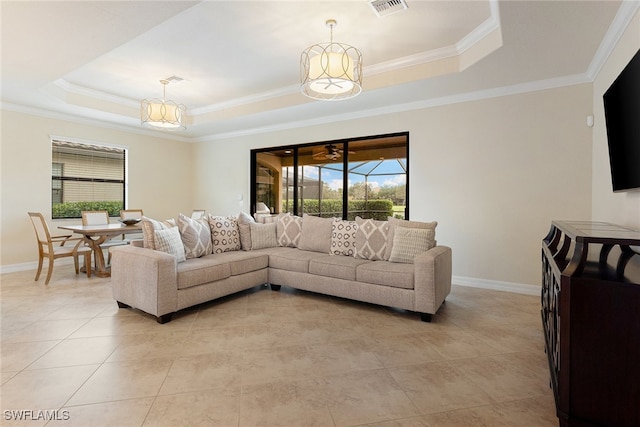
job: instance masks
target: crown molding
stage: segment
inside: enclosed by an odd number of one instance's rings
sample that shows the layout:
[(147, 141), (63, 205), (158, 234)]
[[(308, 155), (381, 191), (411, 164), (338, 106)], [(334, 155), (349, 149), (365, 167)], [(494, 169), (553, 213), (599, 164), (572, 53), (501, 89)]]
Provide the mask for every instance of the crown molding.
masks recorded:
[(598, 48), (586, 72), (592, 82), (597, 77), (605, 63), (623, 35), (636, 13), (640, 8), (640, 0), (623, 0), (608, 30)]
[(314, 119), (283, 123), (279, 124), (210, 135), (194, 138), (193, 142), (207, 142), (252, 135), (334, 123), (339, 122), (422, 109), (494, 98), (552, 89), (592, 82), (586, 74), (576, 74), (561, 77), (500, 87), (436, 98), (366, 110), (345, 114), (326, 116)]
[(498, 0), (489, 0), (490, 16), (482, 23), (454, 45), (447, 46), (392, 60), (364, 67), (363, 74), (368, 75), (374, 75), (397, 70), (409, 67), (446, 59), (460, 55), (494, 31), (500, 28), (500, 24)]
[(470, 33), (458, 42), (455, 47), (458, 53), (459, 54), (463, 53), (495, 30), (500, 29), (500, 18), (498, 0), (490, 0), (489, 4), (490, 8), (490, 17), (477, 27)]
[(222, 102), (202, 107), (196, 108), (190, 110), (190, 115), (194, 117), (205, 114), (230, 108), (267, 100), (296, 93), (300, 91), (299, 85), (290, 85), (288, 86), (242, 97), (233, 99), (229, 101)]
[(112, 122), (96, 119), (92, 119), (68, 113), (63, 113), (34, 107), (11, 103), (4, 102), (0, 102), (0, 109), (10, 111), (51, 119), (66, 121), (76, 124), (80, 124), (94, 126), (101, 128), (154, 137), (160, 137), (164, 139), (182, 142), (193, 142), (192, 138), (187, 137), (176, 134), (157, 131), (157, 132), (140, 127), (117, 124)]
[(66, 92), (77, 94), (91, 98), (114, 103), (129, 107), (139, 108), (140, 105), (138, 101), (111, 94), (101, 91), (73, 84), (64, 79), (59, 79), (51, 83), (55, 86)]

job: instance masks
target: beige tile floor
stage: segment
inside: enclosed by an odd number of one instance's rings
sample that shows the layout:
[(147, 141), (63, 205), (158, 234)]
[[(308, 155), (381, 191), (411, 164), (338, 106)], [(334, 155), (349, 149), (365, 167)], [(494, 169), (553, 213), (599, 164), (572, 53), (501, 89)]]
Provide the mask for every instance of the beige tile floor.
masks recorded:
[[(1, 425), (145, 426), (215, 425), (220, 426), (557, 426), (549, 382), (537, 297), (456, 286), (432, 323), (422, 323), (415, 314), (283, 288), (280, 293), (261, 287), (175, 314), (173, 322), (159, 326), (152, 317), (130, 309), (118, 309), (110, 294), (110, 280), (74, 275), (71, 266), (57, 266), (49, 286), (33, 281), (33, 271), (0, 275), (1, 325)], [(36, 420), (18, 421), (11, 419), (20, 414)], [(55, 415), (59, 420), (42, 420)]]

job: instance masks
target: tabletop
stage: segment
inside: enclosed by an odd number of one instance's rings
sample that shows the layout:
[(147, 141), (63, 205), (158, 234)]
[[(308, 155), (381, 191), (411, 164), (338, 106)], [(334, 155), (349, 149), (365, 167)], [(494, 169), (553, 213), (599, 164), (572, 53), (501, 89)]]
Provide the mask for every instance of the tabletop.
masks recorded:
[(141, 228), (139, 224), (131, 225), (126, 225), (119, 223), (111, 223), (113, 224), (99, 225), (64, 225), (58, 226), (58, 228), (89, 236), (96, 235), (113, 235), (135, 233), (141, 233)]

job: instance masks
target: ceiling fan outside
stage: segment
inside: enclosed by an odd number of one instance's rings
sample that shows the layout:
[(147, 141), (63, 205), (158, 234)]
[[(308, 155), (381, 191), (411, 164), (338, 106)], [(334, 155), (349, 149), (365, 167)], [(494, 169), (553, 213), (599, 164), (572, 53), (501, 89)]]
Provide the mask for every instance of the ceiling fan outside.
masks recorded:
[[(336, 160), (340, 158), (343, 151), (333, 144), (328, 144), (324, 146), (324, 151), (319, 152), (312, 155), (315, 160)], [(353, 154), (355, 153), (349, 150), (348, 154)]]

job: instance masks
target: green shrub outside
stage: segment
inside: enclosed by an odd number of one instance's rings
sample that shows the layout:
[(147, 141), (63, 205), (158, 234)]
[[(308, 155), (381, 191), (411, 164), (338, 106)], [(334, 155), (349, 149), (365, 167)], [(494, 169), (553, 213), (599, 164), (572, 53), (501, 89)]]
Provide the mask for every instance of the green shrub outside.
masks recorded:
[(86, 211), (107, 210), (110, 217), (120, 217), (120, 209), (124, 209), (122, 202), (116, 201), (96, 201), (92, 202), (76, 202), (54, 203), (52, 207), (52, 219), (75, 218), (81, 218), (81, 212)]
[[(393, 201), (376, 199), (367, 201), (363, 200), (348, 200), (348, 220), (354, 220), (357, 215), (364, 219), (387, 220), (388, 216), (393, 216)], [(336, 199), (326, 199), (321, 201), (317, 200), (304, 200), (304, 212), (309, 215), (318, 216), (326, 218), (331, 217), (342, 217), (342, 200)], [(282, 212), (287, 211), (283, 205)]]

